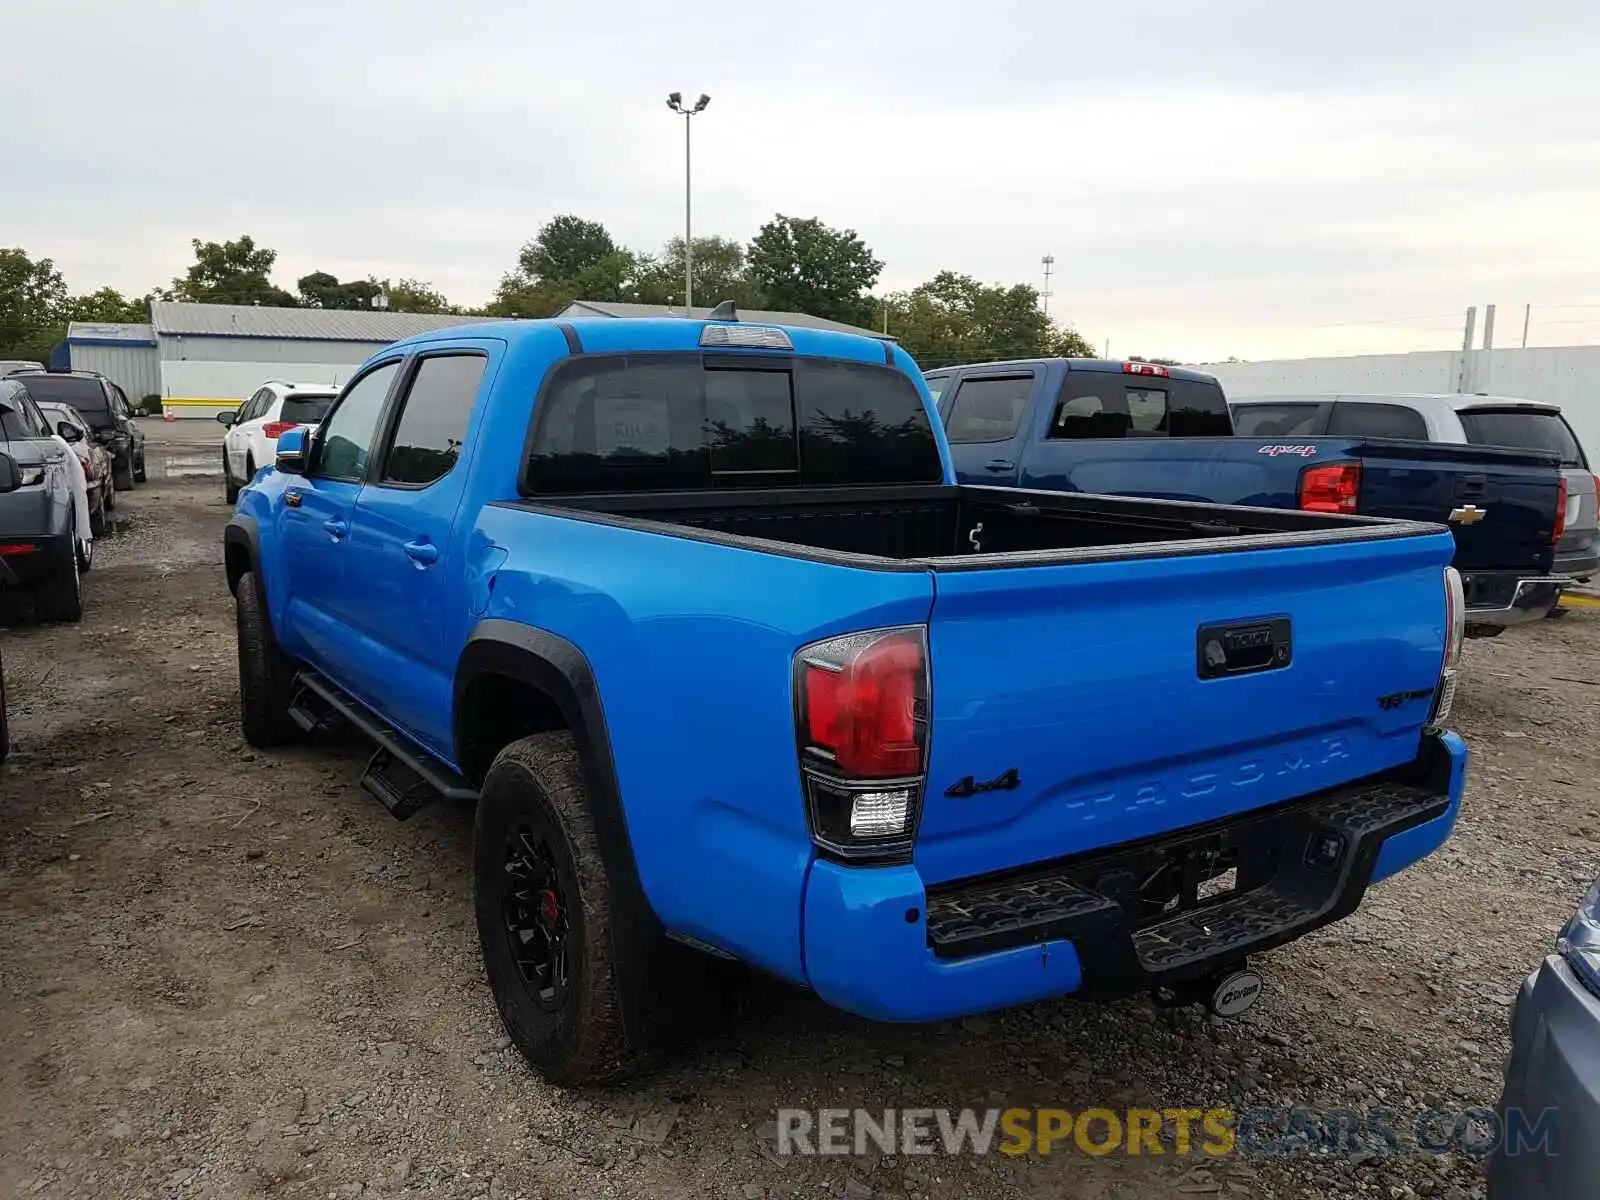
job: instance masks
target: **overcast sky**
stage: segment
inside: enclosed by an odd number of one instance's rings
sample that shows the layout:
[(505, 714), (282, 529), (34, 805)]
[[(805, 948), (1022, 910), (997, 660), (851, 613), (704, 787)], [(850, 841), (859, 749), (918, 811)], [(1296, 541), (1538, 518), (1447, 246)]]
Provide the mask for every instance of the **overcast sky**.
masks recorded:
[(1450, 347), (1467, 304), (1499, 303), (1498, 345), (1520, 340), (1523, 303), (1534, 303), (1533, 344), (1600, 342), (1600, 8), (1591, 0), (1317, 0), (1124, 0), (1098, 5), (951, 0), (763, 5), (380, 0), (230, 2), (4, 0), (0, 20), (9, 95), (0, 129), (0, 242), (53, 258), (78, 292), (109, 284), (138, 295), (184, 270), (192, 236), (216, 241), (246, 232), (279, 251), (279, 285), (310, 271), (429, 279), (457, 303), (481, 304), (539, 224), (562, 211), (600, 220), (627, 246), (651, 250), (683, 228), (683, 124), (662, 103), (669, 90), (714, 97), (695, 125), (695, 233), (747, 238), (777, 211), (854, 228), (886, 263), (882, 285), (909, 288), (941, 269), (1038, 285), (1042, 254), (1056, 257), (1052, 311), (1113, 352), (1201, 359)]

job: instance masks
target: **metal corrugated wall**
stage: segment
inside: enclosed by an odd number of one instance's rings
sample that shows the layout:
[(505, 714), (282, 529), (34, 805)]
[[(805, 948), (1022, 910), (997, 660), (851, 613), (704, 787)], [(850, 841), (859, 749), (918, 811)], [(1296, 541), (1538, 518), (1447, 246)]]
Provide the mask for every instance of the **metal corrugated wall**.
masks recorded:
[(362, 362), (387, 342), (375, 342), (194, 336), (157, 334), (162, 361), (301, 363), (323, 363), (335, 365), (354, 365)]
[(125, 393), (131, 404), (137, 406), (142, 397), (162, 391), (157, 347), (134, 343), (125, 345), (105, 344), (81, 344), (68, 342), (71, 368), (99, 372), (114, 381)]

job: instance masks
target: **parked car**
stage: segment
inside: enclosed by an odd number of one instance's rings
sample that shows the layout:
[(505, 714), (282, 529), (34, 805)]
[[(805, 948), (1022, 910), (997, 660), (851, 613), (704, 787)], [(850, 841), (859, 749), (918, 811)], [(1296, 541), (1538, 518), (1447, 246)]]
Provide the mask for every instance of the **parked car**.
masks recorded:
[[(38, 405), (49, 425), (61, 433), (79, 459), (87, 481), (91, 531), (95, 537), (102, 536), (106, 530), (108, 515), (115, 507), (115, 488), (111, 454), (93, 438), (92, 432), (75, 409), (65, 403), (51, 402)], [(62, 425), (72, 426), (78, 433), (74, 439), (60, 430)]]
[(749, 962), (871, 1019), (929, 1021), (1067, 994), (1101, 1001), (1147, 991), (1232, 1016), (1262, 990), (1247, 957), (1346, 916), (1376, 882), (1442, 845), (1457, 815), (1467, 750), (1448, 722), (1464, 615), (1450, 536), (1438, 525), (1341, 515), (958, 486), (925, 389), (905, 350), (862, 335), (738, 323), (726, 304), (717, 319), (547, 320), (451, 328), (397, 342), (367, 361), (314, 432), (282, 432), (274, 465), (243, 488), (223, 546), (236, 606), (243, 734), (260, 747), (342, 720), (376, 744), (363, 784), (402, 819), (437, 796), (475, 800), (475, 912), (489, 980), (511, 1038), (543, 1074), (566, 1085), (615, 1078), (639, 1065), (674, 1006), (699, 1006), (693, 952)]
[(27, 360), (0, 360), (0, 378), (21, 370), (34, 370), (41, 371), (45, 369), (43, 363)]
[(80, 535), (64, 450), (20, 377), (0, 378), (0, 432), (6, 452), (17, 468), (17, 488), (0, 493), (0, 557), (4, 557), (20, 585), (33, 591), (38, 618), (45, 621), (77, 622), (81, 617), (80, 572), (89, 566), (92, 543)]
[[(0, 764), (8, 758), (10, 746), (7, 697), (2, 660), (0, 662)], [(0, 497), (21, 487), (21, 472), (11, 455), (0, 452)], [(11, 569), (5, 555), (0, 555), (0, 592), (11, 591), (19, 581)]]
[(263, 385), (234, 412), (219, 413), (216, 419), (228, 428), (223, 447), (223, 470), (227, 503), (235, 503), (241, 486), (252, 478), (259, 466), (272, 464), (276, 456), (276, 440), (282, 432), (298, 425), (314, 425), (322, 419), (337, 394), (337, 388), (326, 386), (298, 386), (290, 382), (274, 380)]
[[(1577, 1200), (1594, 1195), (1600, 1176), (1600, 883), (1592, 884), (1557, 940), (1556, 951), (1524, 980), (1514, 1004), (1511, 1026), (1512, 1042), (1498, 1112), (1504, 1136), (1488, 1162), (1488, 1195), (1493, 1200)], [(1548, 1113), (1556, 1144), (1539, 1147), (1539, 1125)]]
[(1437, 442), (1545, 450), (1558, 454), (1567, 486), (1563, 530), (1553, 558), (1552, 573), (1586, 581), (1600, 570), (1600, 518), (1597, 514), (1597, 483), (1579, 441), (1557, 405), (1520, 399), (1482, 395), (1385, 393), (1251, 396), (1234, 398), (1231, 405), (1237, 432), (1249, 436), (1282, 436), (1357, 435)]
[(131, 491), (137, 482), (146, 481), (145, 437), (120, 386), (100, 374), (86, 371), (20, 371), (9, 377), (25, 383), (36, 402), (63, 402), (75, 409), (112, 456), (115, 488)]
[(1494, 636), (1508, 626), (1544, 617), (1555, 607), (1566, 579), (1552, 567), (1566, 512), (1559, 456), (1550, 450), (1439, 444), (1338, 430), (1340, 436), (1314, 436), (1252, 421), (1253, 437), (1235, 429), (1223, 391), (1214, 378), (1198, 371), (1134, 361), (1042, 359), (947, 368), (930, 372), (960, 482), (1384, 516), (1449, 524), (1456, 541), (1454, 564), (1462, 574), (1468, 608), (1468, 635)]

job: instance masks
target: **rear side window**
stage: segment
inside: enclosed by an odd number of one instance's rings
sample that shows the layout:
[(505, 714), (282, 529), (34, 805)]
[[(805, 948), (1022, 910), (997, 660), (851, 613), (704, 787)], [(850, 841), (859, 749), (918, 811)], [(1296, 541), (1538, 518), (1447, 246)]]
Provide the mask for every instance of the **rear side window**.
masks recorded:
[(1119, 373), (1092, 371), (1069, 371), (1063, 384), (1048, 436), (1052, 438), (1081, 439), (1161, 436), (1182, 437), (1206, 437), (1229, 436), (1233, 431), (1225, 398), (1215, 381), (1172, 378), (1129, 377)]
[(1586, 458), (1581, 447), (1561, 413), (1530, 409), (1514, 409), (1492, 410), (1474, 409), (1458, 413), (1469, 443), (1478, 445), (1548, 450), (1559, 453), (1564, 466), (1587, 469)]
[[(335, 398), (332, 394), (325, 396), (307, 396), (301, 395), (286, 397), (282, 403), (278, 420), (297, 424), (311, 424), (318, 423), (325, 417)], [(254, 415), (264, 415), (265, 410), (258, 410)]]
[(932, 429), (919, 393), (907, 377), (891, 368), (843, 361), (651, 353), (578, 358), (559, 365), (538, 406), (524, 489), (534, 493), (685, 490), (731, 487), (866, 484), (941, 480), (943, 471)]
[(1329, 406), (1325, 404), (1308, 403), (1304, 404), (1240, 404), (1233, 408), (1234, 431), (1238, 436), (1259, 437), (1319, 436), (1323, 433)]
[(1426, 423), (1421, 415), (1412, 409), (1399, 405), (1340, 401), (1334, 404), (1328, 427), (1329, 434), (1334, 435), (1401, 439), (1428, 440)]
[(949, 386), (949, 376), (926, 376), (925, 383), (936, 406), (940, 403), (944, 392)]
[(477, 353), (427, 357), (419, 362), (401, 407), (399, 420), (383, 469), (382, 482), (423, 487), (445, 476), (456, 463), (487, 360)]
[(1032, 373), (1013, 376), (963, 379), (955, 394), (946, 425), (947, 439), (953, 444), (1008, 441), (1015, 436), (1033, 386)]

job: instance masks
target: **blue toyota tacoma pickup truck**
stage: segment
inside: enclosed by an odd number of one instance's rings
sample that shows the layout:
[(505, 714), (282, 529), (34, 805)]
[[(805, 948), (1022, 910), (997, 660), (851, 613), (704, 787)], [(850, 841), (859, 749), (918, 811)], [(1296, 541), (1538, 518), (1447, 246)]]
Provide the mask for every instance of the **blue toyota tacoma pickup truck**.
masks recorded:
[(1542, 450), (1437, 443), (1402, 435), (1383, 405), (1340, 404), (1326, 429), (1337, 436), (1307, 436), (1308, 413), (1271, 427), (1256, 417), (1247, 437), (1239, 436), (1217, 379), (1199, 371), (1138, 361), (1041, 359), (944, 368), (926, 376), (943, 418), (959, 482), (1396, 517), (1449, 524), (1457, 545), (1453, 563), (1461, 571), (1468, 609), (1467, 634), (1489, 636), (1549, 613), (1569, 580), (1553, 568), (1568, 506), (1560, 455)]
[(455, 328), (395, 343), (364, 364), (317, 429), (280, 435), (277, 461), (245, 486), (225, 535), (226, 574), (236, 602), (243, 731), (266, 747), (337, 722), (356, 726), (376, 744), (363, 783), (399, 817), (440, 796), (475, 802), (475, 906), (486, 971), (510, 1035), (537, 1069), (563, 1084), (613, 1080), (645, 1060), (695, 993), (684, 965), (732, 958), (812, 989), (832, 1005), (886, 1021), (934, 1020), (1067, 994), (1102, 1000), (1140, 993), (1237, 1012), (1261, 989), (1246, 958), (1350, 913), (1371, 884), (1427, 856), (1451, 833), (1468, 752), (1444, 726), (1455, 685), (1463, 612), (1449, 534), (1438, 524), (958, 485), (929, 395), (905, 351), (865, 336), (740, 323), (726, 306), (717, 320), (532, 321)]

